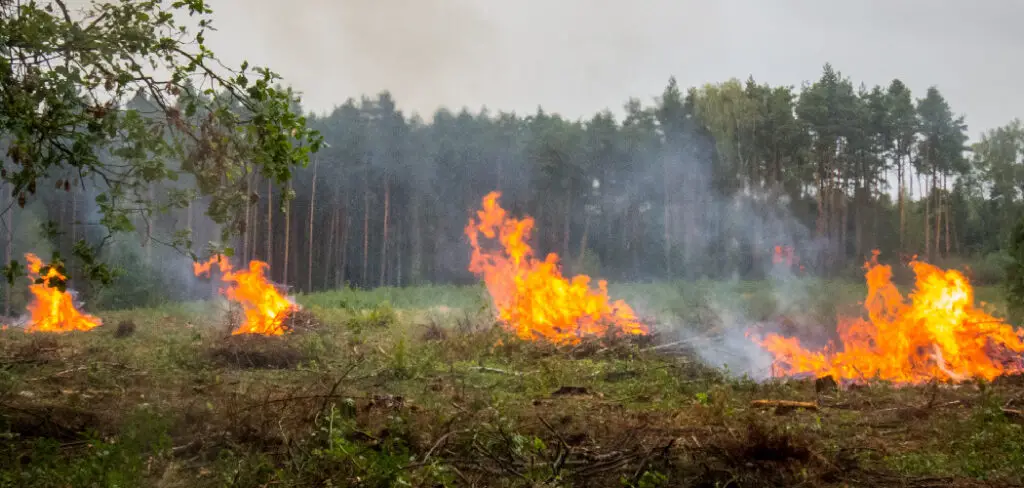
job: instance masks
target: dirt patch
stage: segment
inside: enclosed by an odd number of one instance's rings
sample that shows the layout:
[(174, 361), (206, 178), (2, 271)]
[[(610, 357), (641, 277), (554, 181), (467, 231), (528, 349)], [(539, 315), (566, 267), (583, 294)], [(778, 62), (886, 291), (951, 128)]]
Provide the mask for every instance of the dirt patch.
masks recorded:
[(284, 337), (280, 336), (269, 336), (249, 334), (227, 336), (207, 352), (210, 361), (223, 366), (247, 369), (289, 369), (295, 367), (308, 358)]
[[(805, 483), (811, 479), (810, 486), (821, 486), (836, 476), (834, 465), (815, 453), (814, 441), (811, 437), (751, 419), (745, 432), (726, 432), (704, 441), (696, 456), (701, 460), (702, 471), (689, 481), (691, 486), (792, 486), (802, 479)], [(854, 464), (842, 467), (847, 471), (857, 469)]]
[(424, 326), (424, 331), (421, 337), (422, 340), (426, 342), (435, 341), (445, 341), (448, 337), (448, 333), (446, 329), (440, 325), (434, 322), (432, 322)]
[(115, 330), (114, 335), (117, 338), (124, 338), (133, 335), (137, 328), (136, 324), (130, 320), (125, 320), (120, 322)]
[(1019, 387), (1024, 386), (1024, 374), (1017, 373), (1013, 374), (1003, 375), (998, 377), (993, 380), (993, 385), (999, 386), (1012, 387)]
[(26, 438), (49, 438), (63, 441), (77, 439), (80, 432), (97, 427), (98, 419), (94, 413), (80, 409), (56, 405), (34, 405), (30, 404), (20, 405), (1, 404), (0, 409), (0, 423), (7, 431)]
[(8, 363), (17, 364), (42, 364), (62, 362), (71, 354), (70, 347), (62, 343), (52, 334), (32, 334), (27, 341), (20, 341), (10, 344), (4, 358)]

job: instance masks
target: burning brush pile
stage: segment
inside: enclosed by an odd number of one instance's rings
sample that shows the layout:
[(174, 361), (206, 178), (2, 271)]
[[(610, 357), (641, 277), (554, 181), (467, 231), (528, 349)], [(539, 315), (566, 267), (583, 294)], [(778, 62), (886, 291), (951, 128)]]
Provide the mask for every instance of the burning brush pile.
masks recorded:
[(317, 321), (312, 314), (305, 311), (288, 296), (283, 288), (270, 281), (265, 274), (269, 264), (255, 260), (251, 261), (247, 269), (235, 269), (224, 256), (214, 256), (205, 262), (193, 264), (195, 276), (211, 276), (215, 268), (219, 273), (219, 280), (225, 285), (219, 290), (240, 312), (237, 320), (233, 313), (229, 320), (232, 328), (231, 335), (209, 351), (210, 358), (217, 363), (245, 368), (290, 368), (305, 360), (305, 355), (291, 344), (276, 339), (293, 331), (317, 328)]
[(908, 297), (904, 297), (893, 283), (891, 267), (877, 263), (878, 251), (865, 266), (868, 291), (864, 305), (868, 317), (840, 317), (838, 326), (839, 344), (831, 343), (821, 350), (811, 350), (803, 346), (798, 338), (772, 334), (751, 338), (774, 356), (773, 376), (830, 376), (841, 382), (860, 382), (877, 379), (904, 385), (925, 383), (935, 380), (957, 382), (977, 378), (992, 380), (998, 377), (1024, 373), (1024, 332), (974, 306), (974, 290), (964, 275), (956, 270), (945, 270), (914, 259), (909, 264), (916, 277), (915, 287)]
[(60, 263), (44, 264), (35, 254), (25, 254), (29, 283), (30, 300), (26, 308), (27, 314), (13, 324), (31, 333), (38, 332), (61, 333), (75, 331), (87, 331), (102, 325), (102, 321), (97, 317), (83, 313), (79, 309), (81, 305), (76, 302), (74, 293), (66, 288), (67, 278)]
[(300, 306), (287, 296), (282, 288), (269, 280), (265, 274), (270, 265), (262, 261), (254, 260), (249, 263), (248, 269), (235, 269), (224, 256), (213, 256), (205, 262), (193, 264), (195, 276), (210, 276), (215, 266), (220, 271), (219, 280), (226, 285), (219, 290), (231, 302), (241, 308), (242, 317), (240, 323), (232, 329), (231, 335), (255, 335), (278, 336), (297, 329), (311, 328), (316, 324), (311, 314), (303, 312)]
[(607, 282), (600, 280), (596, 289), (590, 286), (590, 277), (582, 274), (569, 279), (562, 276), (557, 255), (551, 252), (544, 260), (537, 259), (528, 243), (535, 221), (529, 217), (519, 219), (512, 217), (498, 204), (499, 192), (492, 192), (484, 197), (476, 219), (471, 218), (465, 230), (472, 247), (472, 255), (469, 270), (482, 277), (493, 300), (500, 322), (520, 338), (531, 341), (544, 341), (556, 344), (577, 344), (584, 338), (621, 334), (629, 336), (646, 335), (649, 328), (639, 320), (632, 308), (621, 300), (613, 301), (608, 297)]

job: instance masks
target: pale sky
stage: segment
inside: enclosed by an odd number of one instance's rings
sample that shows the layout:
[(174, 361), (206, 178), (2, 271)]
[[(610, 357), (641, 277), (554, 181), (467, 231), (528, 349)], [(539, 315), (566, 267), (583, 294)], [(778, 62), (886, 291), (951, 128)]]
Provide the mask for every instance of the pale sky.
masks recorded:
[(816, 79), (827, 61), (856, 83), (883, 84), (900, 77), (920, 97), (930, 85), (937, 85), (956, 113), (966, 115), (972, 140), (982, 131), (1024, 116), (1024, 0), (364, 0), (210, 0), (219, 32), (209, 36), (208, 44), (224, 60), (236, 65), (242, 58), (271, 67), (304, 94), (304, 106), (322, 113), (350, 98), (390, 90), (405, 113), (417, 112), (428, 119), (436, 107), (507, 110), (531, 114), (538, 105), (571, 118), (588, 117), (606, 108), (618, 113), (630, 96), (652, 101), (673, 74), (684, 87), (750, 76), (772, 84), (799, 84)]

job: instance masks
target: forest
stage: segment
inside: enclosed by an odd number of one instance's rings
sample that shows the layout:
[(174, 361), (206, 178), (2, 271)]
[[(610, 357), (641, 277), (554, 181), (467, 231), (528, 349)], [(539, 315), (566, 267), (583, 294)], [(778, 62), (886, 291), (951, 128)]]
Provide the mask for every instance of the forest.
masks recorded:
[[(887, 86), (865, 87), (826, 63), (818, 79), (799, 88), (732, 79), (684, 89), (673, 78), (652, 102), (629, 98), (622, 118), (605, 109), (588, 119), (570, 120), (539, 107), (534, 114), (439, 109), (428, 119), (404, 113), (389, 93), (347, 101), (327, 114), (310, 114), (308, 124), (322, 134), (325, 145), (285, 186), (248, 166), (240, 184), (248, 197), (231, 245), (241, 263), (255, 258), (270, 263), (272, 279), (303, 293), (336, 288), (475, 282), (467, 269), (468, 247), (462, 228), (483, 195), (496, 189), (511, 212), (535, 218), (534, 249), (557, 253), (566, 271), (593, 274), (617, 282), (762, 277), (779, 245), (793, 250), (801, 272), (825, 276), (856, 275), (874, 248), (891, 260), (917, 255), (932, 262), (973, 264), (976, 281), (995, 282), (1002, 278), (1010, 229), (1020, 219), (1024, 186), (1024, 129), (1018, 119), (985, 133), (971, 144), (965, 116), (958, 115), (935, 86), (917, 94), (896, 78)], [(195, 181), (185, 174), (176, 181), (156, 182), (148, 188), (150, 197), (187, 198), (189, 204), (135, 220), (135, 238), (116, 238), (105, 254), (123, 270), (120, 278), (96, 299), (107, 306), (125, 306), (196, 295), (194, 287), (171, 284), (190, 280), (187, 269), (169, 273), (167, 262), (179, 262), (181, 243), (202, 255), (206, 243), (218, 241), (222, 229), (203, 214), (208, 202), (186, 191)], [(5, 216), (7, 261), (30, 248), (54, 249), (67, 256), (79, 238), (98, 242), (105, 235), (95, 229), (95, 197), (87, 187), (52, 177), (25, 209), (15, 208)], [(127, 107), (145, 115), (152, 102), (140, 94)], [(77, 283), (72, 264), (71, 282), (89, 297), (93, 283)]]

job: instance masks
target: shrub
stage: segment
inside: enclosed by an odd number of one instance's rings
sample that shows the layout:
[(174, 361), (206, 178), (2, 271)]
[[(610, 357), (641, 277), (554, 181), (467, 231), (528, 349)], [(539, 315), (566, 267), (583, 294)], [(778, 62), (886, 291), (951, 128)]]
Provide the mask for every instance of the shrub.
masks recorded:
[(1009, 260), (1006, 269), (1007, 308), (1011, 320), (1016, 321), (1024, 312), (1024, 218), (1014, 228), (1011, 235), (1009, 250)]

